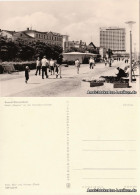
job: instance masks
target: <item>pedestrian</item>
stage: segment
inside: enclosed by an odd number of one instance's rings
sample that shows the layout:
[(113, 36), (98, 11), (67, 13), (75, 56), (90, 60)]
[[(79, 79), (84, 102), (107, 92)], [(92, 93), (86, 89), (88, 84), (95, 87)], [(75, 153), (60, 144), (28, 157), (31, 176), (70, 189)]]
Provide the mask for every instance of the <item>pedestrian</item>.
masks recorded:
[(39, 56), (36, 61), (36, 71), (35, 75), (37, 75), (38, 71), (40, 76), (41, 65), (41, 62)]
[(109, 66), (110, 68), (112, 64), (112, 60), (113, 59), (109, 58)]
[(104, 58), (105, 67), (107, 64), (107, 60), (108, 59)]
[(59, 65), (59, 72), (60, 78), (62, 78), (61, 73), (62, 66), (63, 56), (64, 55), (60, 54), (57, 60), (57, 62)]
[(53, 72), (54, 75), (54, 67), (55, 63), (53, 59), (51, 59), (50, 62), (50, 66), (51, 76)]
[(77, 74), (79, 74), (80, 64), (80, 63), (79, 59), (76, 59), (75, 61), (75, 65), (77, 69)]
[(90, 57), (89, 61), (90, 69), (93, 69), (95, 65), (95, 61), (94, 58)]
[(127, 77), (128, 75), (124, 70), (119, 67), (117, 67), (118, 73), (116, 74), (119, 81), (122, 77)]
[(47, 59), (46, 60), (46, 56), (45, 55), (41, 61), (42, 67), (42, 79), (44, 79), (44, 72), (46, 77), (47, 78), (48, 78), (47, 69), (49, 67), (49, 63)]
[(30, 70), (28, 66), (26, 66), (25, 69), (25, 83), (27, 83), (29, 79), (29, 74)]
[(55, 63), (55, 66), (56, 78), (58, 78), (59, 72), (59, 67), (60, 69), (59, 64)]

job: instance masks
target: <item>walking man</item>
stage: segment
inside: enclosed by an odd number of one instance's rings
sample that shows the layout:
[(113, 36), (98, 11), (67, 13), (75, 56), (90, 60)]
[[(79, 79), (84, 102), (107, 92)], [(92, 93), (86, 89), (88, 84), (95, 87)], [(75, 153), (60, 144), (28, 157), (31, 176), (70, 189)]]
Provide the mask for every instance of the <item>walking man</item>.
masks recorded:
[(77, 69), (77, 74), (79, 74), (80, 64), (79, 60), (78, 58), (75, 62), (75, 65)]
[(62, 78), (61, 73), (62, 63), (63, 59), (63, 55), (61, 54), (60, 54), (57, 60), (57, 62), (59, 65), (59, 72), (60, 78)]
[(93, 69), (95, 65), (95, 61), (94, 58), (90, 57), (89, 61), (90, 69)]
[(48, 59), (47, 61), (46, 57), (45, 55), (41, 61), (42, 67), (42, 79), (44, 79), (44, 72), (46, 76), (46, 78), (48, 78), (47, 69), (48, 63)]
[(41, 62), (39, 56), (36, 61), (36, 72), (35, 74), (36, 76), (39, 70), (39, 76), (40, 74), (41, 66)]

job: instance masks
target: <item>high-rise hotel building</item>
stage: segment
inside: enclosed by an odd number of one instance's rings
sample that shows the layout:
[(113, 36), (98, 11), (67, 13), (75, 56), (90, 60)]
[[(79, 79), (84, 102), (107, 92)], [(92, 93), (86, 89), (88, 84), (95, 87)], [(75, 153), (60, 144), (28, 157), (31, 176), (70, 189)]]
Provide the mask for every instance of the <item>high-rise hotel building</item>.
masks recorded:
[(107, 48), (105, 49), (110, 49), (114, 52), (122, 52), (126, 51), (126, 39), (125, 28), (111, 27), (107, 28), (100, 28), (100, 47)]

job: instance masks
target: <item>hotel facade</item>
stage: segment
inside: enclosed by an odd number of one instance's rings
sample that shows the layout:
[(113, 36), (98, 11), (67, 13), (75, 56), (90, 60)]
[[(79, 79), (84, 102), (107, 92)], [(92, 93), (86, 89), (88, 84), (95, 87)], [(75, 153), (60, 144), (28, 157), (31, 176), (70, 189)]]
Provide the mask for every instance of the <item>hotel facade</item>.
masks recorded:
[(105, 48), (106, 50), (110, 49), (114, 52), (116, 53), (119, 52), (125, 52), (126, 50), (126, 37), (125, 28), (111, 27), (107, 28), (100, 28), (100, 46), (101, 48)]

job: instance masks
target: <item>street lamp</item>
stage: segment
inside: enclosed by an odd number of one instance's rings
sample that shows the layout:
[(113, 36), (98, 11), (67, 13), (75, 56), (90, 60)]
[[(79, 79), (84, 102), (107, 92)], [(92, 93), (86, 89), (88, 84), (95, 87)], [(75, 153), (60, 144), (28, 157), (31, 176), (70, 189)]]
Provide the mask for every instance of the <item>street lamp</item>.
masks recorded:
[(131, 21), (127, 21), (129, 22), (124, 22), (129, 25), (130, 31), (130, 67), (129, 78), (129, 82), (132, 82), (132, 25), (136, 23), (137, 22)]
[(136, 43), (134, 43), (134, 56), (135, 62), (137, 59), (137, 54), (136, 47)]

